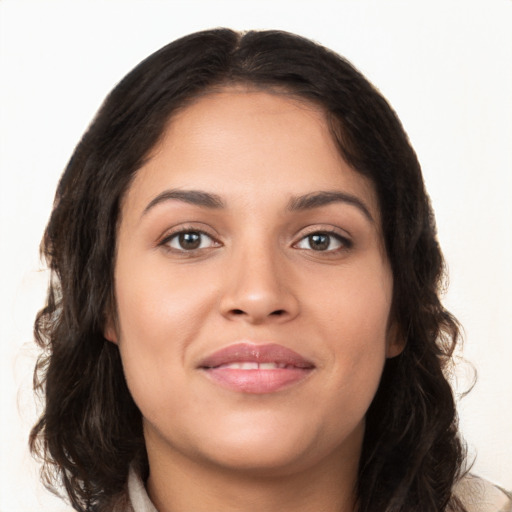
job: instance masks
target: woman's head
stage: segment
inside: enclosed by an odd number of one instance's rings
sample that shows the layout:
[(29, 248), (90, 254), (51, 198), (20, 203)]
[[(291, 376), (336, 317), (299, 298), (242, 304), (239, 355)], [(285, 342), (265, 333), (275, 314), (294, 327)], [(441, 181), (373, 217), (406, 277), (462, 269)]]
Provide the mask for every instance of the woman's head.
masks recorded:
[[(236, 203), (237, 233), (242, 233), (242, 215), (247, 215), (247, 232), (262, 243), (255, 220), (257, 198), (265, 202), (262, 217), (286, 244), (268, 260), (276, 273), (276, 305), (270, 313), (274, 322), (287, 322), (300, 308), (294, 296), (307, 290), (301, 279), (306, 271), (329, 291), (319, 318), (341, 336), (355, 323), (364, 331), (364, 302), (382, 294), (382, 300), (366, 315), (369, 325), (375, 312), (375, 329), (368, 335), (380, 348), (380, 356), (369, 356), (373, 378), (363, 401), (368, 409), (358, 484), (361, 511), (394, 505), (412, 509), (418, 502), (445, 505), (460, 461), (452, 396), (442, 371), (457, 334), (456, 323), (438, 302), (443, 260), (436, 242), (433, 219), (416, 157), (395, 114), (379, 93), (346, 60), (307, 40), (280, 32), (249, 32), (243, 35), (225, 29), (190, 35), (163, 48), (141, 63), (114, 89), (79, 144), (59, 184), (54, 210), (42, 245), (54, 275), (47, 306), (36, 321), (36, 334), (50, 355), (43, 370), (47, 401), (46, 412), (32, 434), (41, 434), (49, 461), (56, 460), (74, 504), (99, 501), (122, 490), (129, 463), (136, 458), (147, 472), (141, 416), (127, 388), (117, 344), (122, 348), (126, 330), (137, 313), (136, 293), (145, 299), (139, 308), (157, 311), (163, 304), (148, 304), (147, 283), (137, 289), (137, 261), (126, 256), (135, 248), (131, 239), (136, 219), (151, 217), (150, 206), (162, 191), (190, 189), (213, 192), (194, 201), (231, 200), (249, 187), (246, 199)], [(302, 272), (292, 273), (301, 266), (280, 262), (304, 253), (304, 243), (324, 243), (326, 238), (311, 239), (312, 234), (328, 232), (325, 222), (306, 234), (295, 209), (295, 217), (285, 217), (285, 190), (299, 196), (338, 188), (347, 193), (341, 209), (352, 220), (354, 234), (356, 251), (367, 239), (373, 264), (353, 273), (348, 290), (332, 277), (332, 261), (304, 259)], [(240, 149), (240, 178), (222, 168), (217, 159), (226, 141), (220, 136), (211, 149), (211, 175), (204, 171), (208, 156), (199, 161), (204, 174), (162, 173), (162, 161), (175, 170), (195, 152), (186, 146), (196, 134), (228, 133), (229, 121), (252, 140)], [(219, 248), (230, 246), (226, 213), (209, 226), (203, 217), (201, 266), (212, 265), (211, 275), (249, 265), (239, 280), (250, 279), (251, 271), (269, 276), (269, 267), (253, 269), (254, 259), (240, 254), (222, 265)], [(153, 252), (163, 259), (162, 239), (172, 248), (181, 239), (167, 227), (151, 240)], [(128, 383), (137, 401), (138, 376), (132, 376), (127, 341), (124, 362)], [(223, 315), (239, 322), (248, 311), (233, 299)], [(336, 317), (336, 309), (347, 305), (361, 300), (346, 325)], [(306, 349), (306, 355), (320, 368), (328, 351)], [(184, 269), (192, 266), (190, 258), (179, 263), (181, 271), (172, 275), (186, 291)], [(358, 382), (355, 374), (333, 383), (345, 389)], [(272, 114), (283, 121), (283, 129), (265, 129)], [(198, 223), (187, 227), (190, 244), (197, 243)], [(217, 285), (230, 280), (226, 272), (210, 293), (222, 302)], [(323, 297), (314, 289), (308, 298), (313, 309)], [(258, 185), (254, 161), (259, 155), (263, 182)], [(318, 181), (326, 186), (313, 187), (313, 163), (318, 164)], [(329, 241), (351, 245), (340, 231)], [(246, 334), (232, 329), (229, 342)], [(267, 149), (268, 169), (260, 152)], [(336, 161), (340, 179), (331, 172)], [(184, 307), (185, 324), (192, 311)], [(179, 305), (169, 304), (179, 318)], [(159, 268), (153, 258), (149, 271)], [(259, 245), (264, 266), (266, 251)], [(217, 347), (203, 344), (206, 353)], [(277, 193), (271, 197), (270, 179)], [(196, 278), (202, 270), (190, 269)], [(128, 277), (134, 267), (133, 283)]]

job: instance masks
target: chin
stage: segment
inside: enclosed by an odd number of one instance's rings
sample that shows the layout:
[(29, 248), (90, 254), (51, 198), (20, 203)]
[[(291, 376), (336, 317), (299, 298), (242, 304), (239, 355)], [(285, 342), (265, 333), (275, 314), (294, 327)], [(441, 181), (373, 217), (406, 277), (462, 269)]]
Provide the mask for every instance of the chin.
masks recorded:
[(351, 432), (338, 431), (336, 436), (306, 424), (302, 424), (289, 420), (283, 423), (277, 421), (251, 425), (244, 428), (240, 425), (231, 429), (223, 435), (212, 436), (202, 447), (202, 453), (212, 463), (227, 470), (233, 470), (253, 476), (268, 477), (283, 476), (307, 470), (331, 455), (341, 458), (358, 454), (364, 430), (363, 423)]
[(272, 443), (266, 443), (263, 441), (246, 445), (226, 446), (222, 453), (217, 450), (213, 453), (209, 452), (209, 461), (218, 467), (252, 476), (269, 477), (283, 476), (289, 474), (300, 471), (313, 464), (305, 455), (303, 447), (298, 448), (291, 446), (282, 446), (277, 447)]

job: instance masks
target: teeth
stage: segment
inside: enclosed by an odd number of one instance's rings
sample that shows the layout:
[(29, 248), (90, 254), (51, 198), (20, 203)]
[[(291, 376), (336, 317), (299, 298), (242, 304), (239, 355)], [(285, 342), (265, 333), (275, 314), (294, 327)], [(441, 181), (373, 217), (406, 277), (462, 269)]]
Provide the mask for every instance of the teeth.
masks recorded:
[(234, 363), (232, 367), (244, 370), (257, 370), (258, 368), (258, 363), (256, 362), (243, 362), (239, 363)]
[(271, 369), (284, 368), (285, 365), (280, 364), (276, 363), (269, 362), (267, 363), (259, 363), (259, 369)]

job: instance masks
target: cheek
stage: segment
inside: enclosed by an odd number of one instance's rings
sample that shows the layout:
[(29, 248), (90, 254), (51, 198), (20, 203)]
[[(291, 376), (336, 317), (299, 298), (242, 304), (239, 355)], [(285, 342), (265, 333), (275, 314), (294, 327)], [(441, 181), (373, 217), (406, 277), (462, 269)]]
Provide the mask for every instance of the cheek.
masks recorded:
[(367, 412), (378, 388), (386, 359), (385, 348), (385, 322), (373, 324), (354, 322), (350, 324), (341, 326), (337, 332), (337, 343), (332, 345), (332, 357), (328, 374), (329, 378), (325, 383), (325, 391), (324, 395), (327, 399), (319, 408), (319, 414), (324, 416), (323, 424), (326, 429), (321, 433), (327, 438), (335, 438), (348, 436), (358, 425), (362, 425)]
[(116, 274), (116, 289), (117, 307), (120, 330), (119, 337), (119, 347), (128, 386), (137, 404), (156, 408), (159, 399), (166, 390), (176, 389), (183, 378), (187, 349), (199, 335), (204, 321), (212, 308), (211, 291), (197, 281), (198, 277), (189, 272), (185, 280), (170, 274), (165, 265), (159, 266), (154, 264), (140, 265), (137, 272), (133, 271), (132, 267), (123, 261), (119, 261)]
[(330, 363), (333, 368), (332, 377), (341, 395), (349, 396), (354, 406), (368, 407), (377, 389), (385, 362), (388, 341), (389, 319), (392, 297), (392, 279), (391, 272), (377, 261), (375, 265), (365, 265), (359, 272), (357, 268), (352, 272), (344, 273), (342, 279), (331, 281), (325, 288), (323, 293), (313, 299), (320, 320), (317, 325), (321, 332), (321, 338), (329, 341)]
[(164, 349), (176, 346), (190, 338), (198, 327), (207, 310), (211, 308), (211, 299), (212, 291), (208, 285), (209, 282), (196, 272), (191, 272), (185, 265), (181, 271), (170, 272), (168, 262), (162, 258), (149, 258), (133, 265), (134, 256), (118, 261), (116, 276), (116, 293), (119, 322), (122, 329), (121, 338), (127, 340), (132, 339), (148, 349)]
[(323, 282), (323, 286), (310, 296), (310, 305), (316, 309), (316, 314), (321, 320), (320, 324), (330, 333), (327, 337), (339, 340), (340, 346), (346, 344), (352, 347), (356, 353), (364, 353), (372, 347), (379, 352), (379, 347), (384, 351), (387, 333), (392, 300), (393, 287), (391, 272), (379, 261), (375, 261), (352, 268)]

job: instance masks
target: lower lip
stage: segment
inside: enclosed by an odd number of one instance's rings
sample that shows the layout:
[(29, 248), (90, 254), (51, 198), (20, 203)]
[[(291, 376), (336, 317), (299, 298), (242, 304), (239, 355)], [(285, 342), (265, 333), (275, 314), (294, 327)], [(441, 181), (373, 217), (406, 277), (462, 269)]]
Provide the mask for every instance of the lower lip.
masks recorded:
[(214, 381), (223, 387), (231, 390), (246, 393), (259, 394), (272, 393), (291, 386), (298, 383), (306, 378), (312, 372), (312, 368), (305, 369), (301, 368), (294, 368), (261, 370), (257, 369), (247, 370), (224, 368), (211, 368), (209, 369), (204, 369), (205, 373)]

